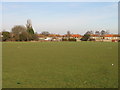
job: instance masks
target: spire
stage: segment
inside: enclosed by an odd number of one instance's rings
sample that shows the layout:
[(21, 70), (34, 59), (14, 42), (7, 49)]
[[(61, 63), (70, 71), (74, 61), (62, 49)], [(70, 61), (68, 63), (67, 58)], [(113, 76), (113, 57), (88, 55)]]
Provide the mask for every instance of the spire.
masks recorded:
[(32, 23), (30, 19), (28, 19), (27, 22), (26, 27), (28, 28), (32, 28)]

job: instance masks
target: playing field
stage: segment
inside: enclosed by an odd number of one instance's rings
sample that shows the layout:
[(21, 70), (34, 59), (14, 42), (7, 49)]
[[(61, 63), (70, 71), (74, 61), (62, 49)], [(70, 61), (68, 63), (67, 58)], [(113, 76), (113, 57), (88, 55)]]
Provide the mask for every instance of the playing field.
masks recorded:
[(118, 86), (118, 43), (108, 42), (4, 42), (3, 45), (3, 88), (117, 88)]

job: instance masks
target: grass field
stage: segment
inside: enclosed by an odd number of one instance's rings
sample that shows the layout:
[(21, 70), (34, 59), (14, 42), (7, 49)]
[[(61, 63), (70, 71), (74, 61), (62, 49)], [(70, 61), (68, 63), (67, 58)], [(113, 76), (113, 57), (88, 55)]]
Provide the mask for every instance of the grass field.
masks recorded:
[[(117, 88), (118, 86), (118, 43), (106, 42), (3, 42), (3, 88)], [(114, 64), (113, 66), (111, 65)]]

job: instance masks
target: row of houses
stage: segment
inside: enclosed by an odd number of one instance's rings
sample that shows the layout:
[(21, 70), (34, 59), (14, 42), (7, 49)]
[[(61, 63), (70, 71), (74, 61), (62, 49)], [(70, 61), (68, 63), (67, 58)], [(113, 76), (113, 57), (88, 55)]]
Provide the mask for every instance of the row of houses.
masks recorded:
[[(63, 38), (69, 38), (67, 37), (71, 38), (75, 38), (77, 42), (78, 41), (82, 41), (80, 40), (83, 36), (84, 35), (76, 34), (72, 34), (68, 36), (67, 34), (63, 35), (53, 34), (51, 34), (47, 36), (41, 35), (43, 34), (38, 34), (38, 36), (39, 40), (52, 41), (62, 41)], [(108, 42), (115, 41), (119, 41), (120, 39), (120, 35), (116, 34), (111, 34), (101, 35), (91, 34), (89, 39), (96, 41), (110, 41)]]
[[(43, 41), (41, 40), (46, 41), (62, 41), (63, 38), (73, 38), (77, 40), (75, 41), (81, 41), (81, 39), (83, 36), (84, 35), (76, 34), (72, 34), (68, 35), (66, 34), (62, 35), (58, 34), (50, 34), (46, 36), (41, 34), (37, 34), (37, 35), (39, 39), (39, 40)], [(91, 34), (89, 40), (98, 41), (102, 41), (111, 42), (114, 41), (112, 42), (120, 41), (120, 34), (111, 34), (101, 35)], [(2, 35), (1, 31), (0, 34), (1, 35)]]
[(98, 35), (93, 34), (93, 36), (92, 34), (90, 38), (95, 40), (96, 41), (109, 41), (107, 42), (115, 41), (119, 41), (120, 39), (120, 35), (116, 34), (112, 34), (100, 35), (102, 36)]

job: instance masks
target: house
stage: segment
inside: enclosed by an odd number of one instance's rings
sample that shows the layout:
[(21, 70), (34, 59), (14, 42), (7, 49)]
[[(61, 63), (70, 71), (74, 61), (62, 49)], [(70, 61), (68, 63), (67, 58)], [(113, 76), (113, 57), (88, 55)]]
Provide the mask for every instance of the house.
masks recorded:
[(101, 35), (91, 34), (90, 37), (90, 39), (94, 39), (96, 41), (102, 41), (103, 37), (99, 36)]
[(90, 36), (90, 39), (95, 39), (95, 41), (106, 41), (111, 42), (113, 40), (117, 41), (120, 40), (120, 35), (116, 34), (108, 34), (101, 36), (103, 35), (99, 35), (93, 34)]
[(56, 34), (51, 34), (46, 36), (41, 34), (38, 34), (38, 37), (40, 41), (61, 41), (62, 39), (62, 35)]
[(109, 41), (116, 42), (120, 40), (120, 35), (116, 34), (106, 34), (108, 35), (104, 35), (104, 41)]
[(106, 34), (108, 35), (104, 35), (104, 39), (109, 40), (116, 40), (120, 39), (120, 35), (114, 34)]
[(80, 39), (84, 36), (77, 34), (72, 34), (71, 37), (77, 39), (75, 40), (80, 41)]

